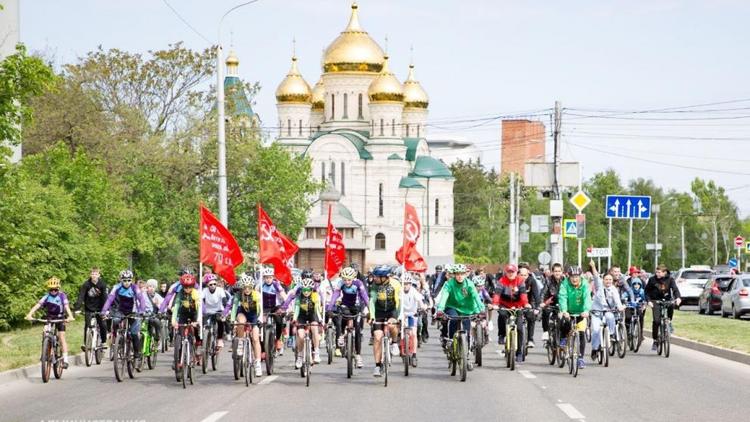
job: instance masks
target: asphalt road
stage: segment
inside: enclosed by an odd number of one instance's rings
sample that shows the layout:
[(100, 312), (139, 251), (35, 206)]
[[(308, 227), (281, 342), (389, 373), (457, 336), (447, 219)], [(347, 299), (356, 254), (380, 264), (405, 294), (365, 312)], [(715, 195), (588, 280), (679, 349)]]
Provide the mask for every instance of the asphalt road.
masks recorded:
[[(525, 363), (512, 372), (505, 368), (495, 344), (485, 349), (485, 365), (470, 372), (465, 384), (450, 376), (444, 355), (435, 341), (437, 333), (433, 331), (431, 341), (420, 350), (420, 365), (404, 378), (400, 365), (393, 365), (388, 388), (383, 387), (382, 378), (373, 378), (370, 347), (364, 354), (366, 366), (347, 381), (344, 360), (336, 359), (332, 365), (321, 364), (313, 367), (311, 386), (306, 388), (288, 353), (277, 361), (277, 373), (249, 387), (233, 379), (229, 352), (223, 354), (219, 371), (196, 375), (196, 384), (184, 390), (174, 379), (169, 360), (162, 356), (156, 369), (144, 371), (121, 383), (115, 382), (112, 365), (108, 362), (94, 367), (73, 367), (65, 372), (62, 379), (43, 384), (39, 377), (0, 384), (0, 421), (86, 420), (185, 421), (243, 421), (264, 418), (277, 420), (336, 421), (426, 420), (433, 421), (559, 421), (582, 420), (589, 421), (744, 420), (750, 398), (750, 366), (733, 362), (674, 346), (668, 360), (650, 352), (650, 341), (646, 340), (639, 354), (629, 354), (622, 360), (615, 357), (607, 368), (597, 366), (587, 357), (587, 367), (574, 379), (563, 369), (549, 366), (541, 348), (534, 349)], [(537, 327), (537, 344), (542, 331)]]

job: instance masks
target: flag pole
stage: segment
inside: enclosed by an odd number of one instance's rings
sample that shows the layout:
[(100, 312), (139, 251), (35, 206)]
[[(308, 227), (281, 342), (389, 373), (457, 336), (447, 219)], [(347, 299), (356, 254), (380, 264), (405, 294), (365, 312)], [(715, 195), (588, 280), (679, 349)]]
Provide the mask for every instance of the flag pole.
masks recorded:
[[(328, 213), (328, 220), (326, 236), (324, 243), (324, 275), (323, 273), (325, 283), (330, 286), (330, 280), (328, 279), (327, 266), (329, 247), (330, 247), (329, 243), (331, 232), (330, 234), (331, 220), (331, 204), (329, 204)], [(324, 324), (325, 326), (326, 303), (326, 292), (324, 291), (321, 298), (322, 306), (322, 310), (324, 317)]]
[[(203, 263), (199, 261), (199, 295), (201, 302), (203, 299), (203, 283), (202, 285), (203, 279)], [(201, 337), (202, 339), (203, 337), (203, 330), (202, 317), (202, 313), (198, 315), (199, 329), (199, 333)]]
[[(405, 264), (406, 260), (406, 237), (405, 224), (402, 228), (402, 244), (401, 281), (402, 286), (401, 290), (401, 294), (399, 315), (401, 322), (401, 338), (404, 339), (405, 329), (405, 319), (403, 314), (404, 310), (404, 280), (406, 272)], [(405, 196), (404, 215), (404, 222), (406, 222), (407, 216), (407, 210), (406, 206), (407, 204)], [(404, 352), (408, 354), (408, 345), (404, 344)]]

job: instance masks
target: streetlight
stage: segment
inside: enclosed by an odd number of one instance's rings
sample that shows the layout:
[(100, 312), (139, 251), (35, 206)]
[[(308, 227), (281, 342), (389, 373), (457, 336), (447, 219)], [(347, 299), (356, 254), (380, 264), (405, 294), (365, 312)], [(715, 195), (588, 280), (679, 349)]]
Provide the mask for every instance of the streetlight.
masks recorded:
[(227, 190), (226, 159), (225, 125), (224, 94), (223, 55), (221, 40), (221, 29), (224, 19), (233, 11), (250, 4), (255, 3), (260, 0), (251, 0), (233, 7), (223, 14), (218, 26), (217, 67), (217, 100), (218, 122), (218, 189), (219, 214), (221, 223), (227, 228), (228, 226)]

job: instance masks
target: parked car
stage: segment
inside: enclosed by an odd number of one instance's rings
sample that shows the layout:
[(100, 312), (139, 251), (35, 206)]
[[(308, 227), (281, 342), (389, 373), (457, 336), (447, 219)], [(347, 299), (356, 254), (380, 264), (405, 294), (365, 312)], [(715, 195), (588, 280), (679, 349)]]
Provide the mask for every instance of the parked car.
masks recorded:
[(675, 280), (682, 299), (682, 305), (697, 305), (701, 294), (705, 285), (714, 274), (709, 266), (690, 266), (692, 267), (680, 269)]
[(734, 268), (726, 264), (720, 264), (718, 265), (717, 265), (712, 268), (715, 274), (719, 275), (730, 274)]
[(727, 291), (722, 297), (722, 304), (721, 313), (722, 317), (727, 317), (731, 314), (736, 319), (740, 319), (742, 315), (750, 313), (750, 275), (741, 275), (732, 281)]
[(706, 313), (711, 316), (715, 311), (720, 311), (722, 306), (722, 296), (728, 289), (735, 277), (727, 274), (721, 274), (719, 275), (714, 275), (705, 285), (698, 302), (699, 313), (702, 314)]

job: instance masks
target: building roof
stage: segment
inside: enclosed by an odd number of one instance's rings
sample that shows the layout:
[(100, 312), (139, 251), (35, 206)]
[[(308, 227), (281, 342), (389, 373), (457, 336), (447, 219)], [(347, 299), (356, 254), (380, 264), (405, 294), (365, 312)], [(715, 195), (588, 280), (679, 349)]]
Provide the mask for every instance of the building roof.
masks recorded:
[(415, 162), (414, 168), (410, 176), (414, 177), (433, 178), (453, 178), (452, 174), (450, 170), (443, 162), (428, 156), (419, 156)]
[(369, 151), (365, 147), (367, 138), (362, 132), (349, 129), (337, 129), (330, 131), (323, 131), (317, 132), (311, 140), (311, 143), (305, 151), (305, 155), (311, 145), (319, 138), (325, 135), (331, 134), (334, 135), (338, 135), (350, 141), (358, 151), (360, 159), (368, 160), (372, 160), (373, 158)]
[(391, 160), (403, 160), (403, 158), (396, 153), (393, 153), (386, 159)]
[(225, 76), (224, 85), (225, 92), (229, 94), (227, 101), (232, 103), (234, 105), (233, 116), (243, 115), (246, 116), (251, 117), (255, 116), (255, 113), (250, 102), (247, 98), (242, 82), (237, 76)]
[(399, 184), (399, 188), (425, 189), (424, 188), (424, 186), (420, 183), (415, 178), (407, 176), (403, 176), (405, 177), (402, 177)]
[(416, 157), (417, 149), (421, 138), (414, 138), (408, 137), (404, 139), (404, 143), (407, 148), (406, 155), (406, 159), (411, 162), (415, 161)]

